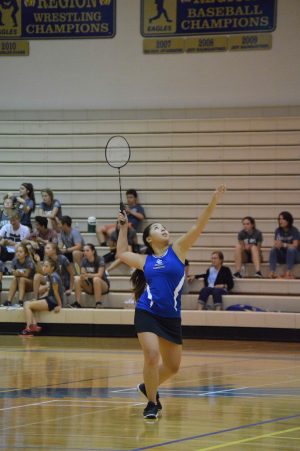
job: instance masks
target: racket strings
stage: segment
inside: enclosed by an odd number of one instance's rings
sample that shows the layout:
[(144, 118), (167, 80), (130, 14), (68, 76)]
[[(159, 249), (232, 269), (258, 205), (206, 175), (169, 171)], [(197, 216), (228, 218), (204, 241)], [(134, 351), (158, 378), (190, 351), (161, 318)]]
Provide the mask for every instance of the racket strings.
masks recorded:
[(108, 142), (105, 151), (105, 156), (108, 163), (111, 166), (118, 169), (126, 165), (130, 158), (130, 149), (129, 145), (127, 141), (124, 137), (114, 136)]

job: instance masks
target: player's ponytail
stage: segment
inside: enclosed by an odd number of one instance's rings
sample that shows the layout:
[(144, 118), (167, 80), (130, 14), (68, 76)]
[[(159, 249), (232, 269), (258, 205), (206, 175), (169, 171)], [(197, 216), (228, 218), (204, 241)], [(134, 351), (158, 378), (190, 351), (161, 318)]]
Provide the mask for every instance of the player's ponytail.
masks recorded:
[[(130, 279), (133, 286), (133, 291), (135, 300), (137, 301), (144, 291), (146, 287), (146, 280), (144, 275), (144, 271), (140, 270), (141, 269), (136, 269), (132, 274)], [(147, 240), (148, 235), (149, 236), (152, 223), (145, 228), (145, 229), (143, 233), (143, 241), (146, 247), (146, 254), (149, 255), (153, 254), (153, 250), (149, 244)]]
[(137, 269), (132, 273), (130, 280), (133, 286), (134, 299), (137, 301), (144, 291), (146, 287), (146, 281), (143, 270)]

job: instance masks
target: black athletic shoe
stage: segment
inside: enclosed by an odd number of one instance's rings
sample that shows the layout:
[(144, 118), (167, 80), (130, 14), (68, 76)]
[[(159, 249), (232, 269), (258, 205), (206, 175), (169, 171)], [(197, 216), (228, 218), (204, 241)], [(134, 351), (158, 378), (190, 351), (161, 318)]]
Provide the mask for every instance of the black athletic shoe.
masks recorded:
[(242, 278), (242, 276), (240, 272), (236, 272), (233, 274), (233, 278), (236, 278), (234, 279), (238, 278)]
[(13, 304), (9, 301), (5, 301), (3, 304), (4, 306), (9, 307)]
[(81, 304), (79, 302), (75, 301), (72, 305), (71, 303), (71, 308), (82, 308)]
[(143, 413), (144, 419), (149, 419), (154, 420), (158, 418), (158, 408), (156, 404), (155, 404), (151, 401), (149, 401)]
[[(148, 399), (147, 396), (145, 385), (144, 383), (140, 383), (142, 384), (138, 384), (137, 387), (138, 392), (140, 392), (144, 397)], [(160, 397), (158, 392), (157, 391), (156, 398), (156, 399), (158, 411), (160, 411), (162, 410), (162, 406), (159, 399)]]
[(255, 278), (262, 278), (263, 276), (261, 272), (262, 271), (257, 271), (255, 274)]

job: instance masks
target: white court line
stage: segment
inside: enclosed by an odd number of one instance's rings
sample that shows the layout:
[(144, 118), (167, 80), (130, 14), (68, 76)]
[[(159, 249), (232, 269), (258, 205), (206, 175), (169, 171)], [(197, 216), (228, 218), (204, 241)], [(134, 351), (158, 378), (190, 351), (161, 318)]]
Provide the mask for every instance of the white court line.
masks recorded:
[[(194, 397), (199, 397), (221, 393), (232, 392), (244, 390), (248, 389), (252, 390), (256, 390), (259, 388), (269, 386), (273, 386), (282, 382), (274, 382), (266, 384), (261, 384), (258, 386), (245, 386), (243, 387), (226, 389), (210, 391), (203, 391), (200, 393), (196, 390), (181, 390), (162, 388), (158, 390), (161, 394), (166, 396), (171, 395), (171, 396), (176, 395), (182, 395)], [(136, 391), (136, 388), (126, 388), (126, 389), (111, 391), (111, 393), (125, 392), (130, 391)], [(288, 382), (299, 381), (299, 378), (289, 380)], [(289, 394), (287, 395), (280, 395), (283, 396), (295, 396)], [(272, 394), (268, 395), (272, 397)], [(250, 394), (253, 396), (253, 393)]]
[(55, 402), (57, 400), (51, 400), (47, 401), (44, 401), (36, 403), (32, 403), (23, 405), (15, 406), (4, 408), (0, 408), (0, 411), (4, 411), (16, 409), (28, 407), (34, 406), (38, 406), (43, 404), (47, 404)]
[(128, 392), (132, 391), (135, 391), (137, 394), (138, 392), (136, 387), (132, 387), (130, 388), (115, 390), (111, 390), (108, 392), (113, 393), (125, 392), (130, 391)]
[[(275, 386), (281, 382), (274, 382), (272, 383), (265, 384), (261, 384), (258, 386), (247, 386), (236, 388), (218, 390), (202, 392), (203, 393), (199, 393), (196, 391), (179, 391), (175, 389), (171, 389), (167, 391), (163, 389), (159, 391), (161, 394), (166, 396), (171, 395), (169, 396), (176, 395), (183, 395), (193, 397), (201, 397), (230, 392), (235, 392), (248, 389), (253, 390), (264, 387), (269, 386)], [(117, 390), (116, 393), (119, 392), (125, 391), (134, 390), (134, 388), (130, 388), (132, 389)], [(295, 381), (299, 381), (299, 377), (295, 379), (290, 379), (289, 382)]]
[[(213, 377), (209, 377), (201, 378), (199, 381), (199, 378), (194, 378), (175, 381), (173, 382), (173, 386), (179, 385), (183, 383), (186, 385), (189, 383), (196, 381), (198, 382), (207, 381), (211, 381), (219, 378), (219, 376), (215, 376)], [(246, 376), (258, 374), (262, 373), (263, 374), (267, 372), (269, 373), (269, 369), (264, 369), (266, 370), (254, 370), (242, 371), (234, 373), (230, 373), (225, 377), (230, 378), (237, 376), (246, 375)], [(285, 377), (284, 382), (299, 381), (300, 379), (300, 375), (299, 378), (294, 378), (292, 379), (286, 378)], [(287, 370), (287, 369), (286, 365), (285, 367), (276, 368), (271, 372), (275, 372), (283, 370)], [(281, 384), (283, 381), (279, 381), (277, 382), (272, 383), (274, 384), (268, 384), (270, 385)], [(300, 365), (295, 365), (297, 366), (293, 366), (293, 369), (300, 367)], [(183, 366), (182, 365), (181, 370), (188, 369)], [(257, 388), (257, 386), (252, 386), (254, 387), (249, 387), (252, 388)], [(230, 364), (232, 363), (227, 363), (229, 364), (224, 366), (232, 365)], [(262, 387), (266, 385), (259, 385), (260, 386)]]
[[(27, 423), (19, 425), (14, 426), (10, 426), (2, 428), (2, 432), (3, 431), (18, 429), (23, 428), (27, 428), (30, 426), (41, 425), (45, 423), (58, 422), (62, 420), (69, 419), (69, 420), (77, 417), (81, 417), (89, 415), (94, 415), (96, 411), (92, 410), (88, 412), (77, 414), (59, 417), (49, 419), (41, 421), (31, 423)], [(105, 412), (113, 411), (114, 410), (123, 409), (124, 406), (116, 406), (118, 407), (107, 408), (106, 407)], [(137, 406), (141, 404), (139, 404), (133, 404), (133, 406)], [(58, 401), (60, 400), (52, 400), (54, 401), (50, 401), (48, 402)]]
[[(105, 400), (93, 401), (95, 400), (88, 401), (82, 400), (66, 400), (66, 402), (70, 406), (75, 405), (72, 403), (78, 403), (77, 406), (79, 405), (79, 406), (85, 403), (93, 404), (94, 403), (96, 408), (99, 404), (115, 404), (138, 405), (142, 405), (146, 403), (137, 403), (128, 401), (128, 402), (123, 401), (123, 402)], [(33, 403), (16, 406), (9, 407), (5, 408), (0, 408), (0, 411), (4, 411), (22, 408), (34, 406), (38, 406), (47, 404), (52, 403), (62, 403), (58, 406), (64, 406), (67, 404), (64, 404), (62, 400), (54, 399), (56, 400), (42, 401), (37, 403)], [(59, 404), (55, 404), (56, 407)]]
[[(66, 399), (65, 402), (67, 402), (71, 404), (74, 403), (78, 403), (85, 404), (83, 403), (96, 404), (103, 404), (107, 403), (112, 404), (134, 404), (134, 402), (132, 401), (122, 401), (122, 402), (110, 400), (84, 400), (78, 399), (70, 400)], [(63, 403), (64, 399), (57, 399), (52, 401), (57, 403), (59, 402)], [(146, 404), (144, 403), (138, 403), (139, 405), (142, 404)]]
[[(89, 405), (77, 404), (65, 404), (61, 403), (63, 404), (55, 404), (55, 407), (73, 407), (90, 408), (97, 408), (100, 406), (98, 405), (93, 405), (87, 404)], [(127, 403), (133, 406), (136, 406), (145, 405), (145, 401), (144, 403)]]

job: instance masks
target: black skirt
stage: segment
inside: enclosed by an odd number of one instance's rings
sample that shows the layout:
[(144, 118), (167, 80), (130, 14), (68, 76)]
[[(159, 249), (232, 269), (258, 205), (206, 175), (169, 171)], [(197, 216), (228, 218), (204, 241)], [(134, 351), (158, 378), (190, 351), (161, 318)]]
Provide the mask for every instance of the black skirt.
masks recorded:
[(181, 318), (168, 318), (154, 315), (145, 310), (140, 309), (136, 309), (135, 312), (134, 322), (136, 331), (137, 333), (146, 332), (151, 332), (160, 337), (165, 339), (170, 342), (178, 344), (182, 344), (182, 339)]

